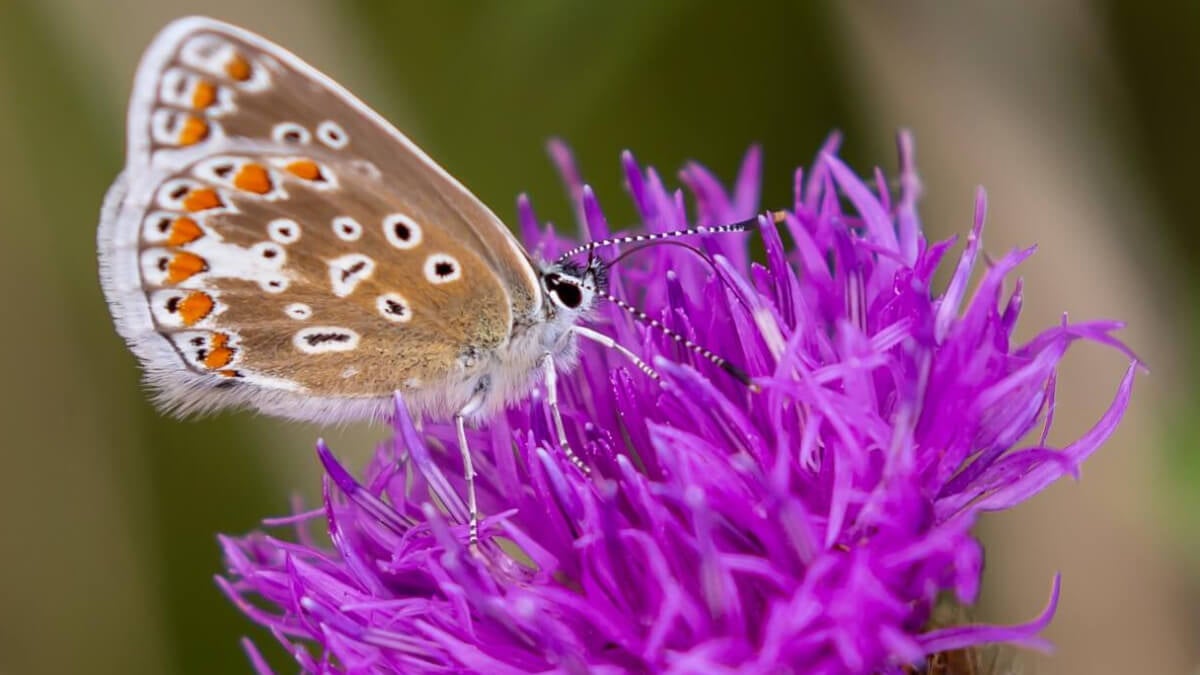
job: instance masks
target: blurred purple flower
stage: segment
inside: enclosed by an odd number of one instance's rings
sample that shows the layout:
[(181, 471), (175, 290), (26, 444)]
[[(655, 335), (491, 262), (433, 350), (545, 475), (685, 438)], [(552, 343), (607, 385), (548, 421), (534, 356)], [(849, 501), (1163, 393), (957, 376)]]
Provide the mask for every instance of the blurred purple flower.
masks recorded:
[[(984, 553), (970, 531), (978, 513), (1010, 508), (1075, 470), (1112, 433), (1128, 403), (1136, 360), (1112, 335), (1117, 322), (1061, 323), (1020, 345), (1010, 344), (1022, 301), (1021, 281), (1006, 295), (1002, 283), (1033, 249), (1013, 251), (988, 264), (967, 302), (968, 283), (981, 252), (985, 199), (978, 195), (973, 229), (943, 293), (931, 291), (932, 279), (953, 241), (926, 243), (914, 206), (920, 191), (909, 137), (900, 136), (899, 195), (893, 200), (881, 171), (867, 185), (835, 156), (836, 138), (827, 143), (809, 174), (795, 173), (795, 202), (784, 227), (760, 226), (765, 264), (752, 262), (745, 235), (712, 236), (699, 243), (707, 257), (677, 246), (658, 246), (624, 262), (612, 288), (676, 330), (748, 369), (763, 390), (758, 394), (609, 305), (599, 311), (594, 324), (653, 363), (668, 385), (662, 388), (613, 353), (587, 344), (578, 370), (560, 382), (569, 437), (593, 470), (592, 480), (581, 475), (556, 448), (547, 411), (536, 395), (471, 435), (484, 514), (482, 557), (467, 552), (461, 469), (452, 426), (435, 424), (418, 433), (398, 401), (394, 441), (381, 446), (360, 483), (320, 444), (325, 473), (324, 510), (267, 523), (295, 525), (300, 538), (293, 543), (260, 533), (222, 540), (229, 574), (217, 581), (243, 612), (272, 631), (307, 672), (900, 673), (919, 671), (933, 654), (996, 642), (1045, 648), (1038, 634), (1052, 617), (1059, 593), (1056, 578), (1046, 611), (1023, 626), (928, 627), (939, 593), (970, 605), (978, 593)], [(627, 185), (645, 229), (660, 231), (738, 221), (758, 209), (761, 156), (752, 149), (731, 193), (701, 166), (688, 166), (680, 176), (695, 198), (697, 217), (687, 219), (684, 196), (624, 155)], [(1081, 339), (1114, 346), (1132, 362), (1109, 410), (1085, 436), (1059, 449), (1045, 443), (1053, 416), (1056, 367), (1071, 343)], [(568, 151), (551, 148), (591, 238), (612, 234), (592, 191), (581, 183)], [(523, 240), (548, 259), (569, 246), (521, 200)], [(312, 542), (305, 527), (323, 514), (330, 544)], [(247, 641), (255, 667), (266, 672), (265, 661)]]

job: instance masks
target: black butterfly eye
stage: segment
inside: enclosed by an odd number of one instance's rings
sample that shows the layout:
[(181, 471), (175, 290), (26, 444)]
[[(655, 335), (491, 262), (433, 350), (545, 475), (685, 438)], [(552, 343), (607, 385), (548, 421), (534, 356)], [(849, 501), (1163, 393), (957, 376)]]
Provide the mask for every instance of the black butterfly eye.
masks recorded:
[(568, 309), (574, 309), (579, 307), (583, 301), (583, 295), (581, 289), (575, 284), (562, 281), (562, 277), (557, 274), (551, 274), (546, 276), (545, 281), (546, 287), (549, 292), (554, 295), (560, 305)]
[(578, 308), (582, 304), (583, 298), (582, 293), (579, 287), (572, 284), (560, 284), (552, 290), (556, 295), (563, 306), (570, 309)]

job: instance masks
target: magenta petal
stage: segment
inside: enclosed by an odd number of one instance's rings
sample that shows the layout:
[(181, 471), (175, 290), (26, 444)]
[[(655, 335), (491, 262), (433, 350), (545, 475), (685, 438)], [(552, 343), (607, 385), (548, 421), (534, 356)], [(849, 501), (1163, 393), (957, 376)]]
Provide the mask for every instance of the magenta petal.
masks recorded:
[(1050, 651), (1050, 644), (1038, 635), (1051, 621), (1057, 609), (1061, 588), (1061, 575), (1056, 575), (1053, 581), (1050, 597), (1046, 606), (1040, 615), (1027, 623), (1010, 626), (978, 625), (959, 626), (931, 631), (916, 638), (928, 654), (960, 649), (983, 644), (998, 643), (1006, 643), (1041, 651)]
[(246, 638), (241, 641), (243, 649), (246, 653), (252, 667), (257, 675), (274, 675), (268, 664), (252, 641)]

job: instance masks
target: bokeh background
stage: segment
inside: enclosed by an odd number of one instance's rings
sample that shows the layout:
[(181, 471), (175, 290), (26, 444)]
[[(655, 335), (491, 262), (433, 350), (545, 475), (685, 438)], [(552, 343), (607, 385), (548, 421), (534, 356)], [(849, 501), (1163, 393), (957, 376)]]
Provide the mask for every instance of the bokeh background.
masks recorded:
[[(914, 129), (927, 193), (922, 215), (936, 236), (966, 231), (976, 184), (988, 186), (992, 204), (986, 248), (994, 253), (1035, 242), (1041, 249), (1026, 267), (1026, 336), (1068, 311), (1075, 318), (1121, 317), (1131, 324), (1124, 336), (1150, 363), (1121, 432), (1085, 467), (1083, 482), (1060, 484), (1025, 506), (982, 523), (989, 561), (980, 615), (999, 621), (1021, 621), (1039, 612), (1056, 570), (1066, 577), (1060, 611), (1048, 634), (1059, 645), (1056, 656), (1021, 656), (1028, 673), (1195, 673), (1200, 657), (1200, 460), (1195, 359), (1200, 131), (1200, 3), (1070, 2), (786, 2), (753, 4), (695, 0), (643, 2), (317, 2), (313, 0), (0, 0), (0, 378), (0, 427), (4, 435), (0, 502), (0, 674), (248, 672), (237, 638), (260, 634), (222, 599), (210, 578), (221, 569), (215, 534), (251, 530), (262, 516), (287, 513), (294, 495), (313, 496), (319, 483), (312, 442), (321, 433), (354, 465), (381, 430), (315, 428), (232, 414), (194, 423), (163, 419), (144, 401), (134, 361), (114, 333), (96, 279), (94, 230), (102, 194), (122, 164), (124, 109), (137, 59), (154, 33), (173, 17), (200, 12), (242, 24), (291, 48), (375, 105), (503, 216), (513, 217), (515, 194), (528, 190), (542, 214), (569, 224), (570, 211), (543, 149), (549, 136), (566, 138), (616, 222), (632, 217), (620, 189), (618, 154), (625, 147), (669, 174), (692, 158), (729, 179), (749, 143), (765, 146), (768, 204), (787, 204), (793, 167), (809, 161), (828, 132), (841, 129), (852, 165), (894, 168), (893, 135), (898, 126)], [(1069, 357), (1060, 379), (1057, 439), (1086, 430), (1108, 403), (1124, 365), (1111, 352), (1083, 347)]]

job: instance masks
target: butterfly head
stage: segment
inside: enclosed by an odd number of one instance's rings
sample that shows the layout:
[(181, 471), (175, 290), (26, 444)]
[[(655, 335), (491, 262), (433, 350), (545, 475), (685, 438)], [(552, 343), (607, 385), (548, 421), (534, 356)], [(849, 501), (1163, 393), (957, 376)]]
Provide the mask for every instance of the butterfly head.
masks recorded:
[(569, 261), (550, 263), (543, 266), (539, 274), (542, 289), (549, 301), (547, 309), (554, 318), (563, 317), (573, 321), (588, 313), (596, 303), (597, 297), (606, 293), (608, 284), (607, 267), (597, 258), (593, 258), (586, 264)]

